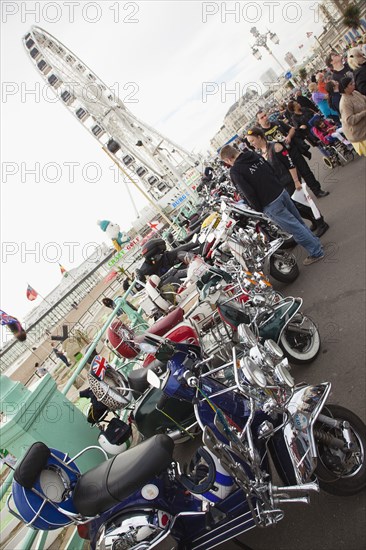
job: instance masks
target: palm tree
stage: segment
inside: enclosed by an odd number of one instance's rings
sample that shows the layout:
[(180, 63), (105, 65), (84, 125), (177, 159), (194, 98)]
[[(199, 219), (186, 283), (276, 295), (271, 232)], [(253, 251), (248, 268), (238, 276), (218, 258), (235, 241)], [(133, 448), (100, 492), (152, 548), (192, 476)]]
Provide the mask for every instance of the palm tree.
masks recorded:
[(351, 28), (355, 28), (355, 29), (360, 26), (361, 12), (359, 7), (353, 4), (349, 6), (344, 10), (344, 14), (343, 21), (346, 26)]
[(305, 81), (307, 76), (307, 71), (305, 67), (304, 67), (299, 70), (299, 75), (302, 81)]

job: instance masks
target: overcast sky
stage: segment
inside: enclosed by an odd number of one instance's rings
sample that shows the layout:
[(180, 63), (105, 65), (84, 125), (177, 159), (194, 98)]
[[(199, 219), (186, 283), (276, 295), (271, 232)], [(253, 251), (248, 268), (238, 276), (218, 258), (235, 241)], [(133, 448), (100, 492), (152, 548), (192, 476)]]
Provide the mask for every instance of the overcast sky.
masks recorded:
[[(282, 62), (286, 51), (292, 51), (298, 60), (314, 46), (314, 38), (306, 39), (306, 31), (321, 32), (322, 26), (314, 9), (315, 2), (247, 2), (154, 1), (142, 2), (2, 2), (1, 35), (2, 121), (1, 158), (2, 162), (1, 217), (2, 260), (1, 267), (1, 308), (20, 319), (38, 302), (28, 302), (25, 294), (27, 282), (44, 296), (60, 282), (59, 262), (67, 269), (75, 268), (92, 249), (87, 243), (101, 243), (107, 239), (96, 224), (97, 219), (112, 220), (127, 230), (135, 216), (123, 183), (117, 180), (110, 161), (91, 137), (60, 103), (55, 103), (24, 49), (21, 39), (33, 24), (42, 27), (67, 46), (108, 85), (119, 89), (119, 96), (134, 114), (189, 150), (206, 152), (211, 138), (221, 126), (226, 112), (248, 86), (261, 86), (259, 78), (269, 67), (281, 72), (265, 51), (259, 63), (251, 54), (252, 35), (248, 31), (255, 24), (262, 32), (269, 28), (278, 34), (281, 44), (272, 48)], [(144, 198), (134, 195), (139, 208), (145, 205)], [(69, 163), (76, 163), (72, 175)], [(88, 163), (98, 163), (98, 168)]]

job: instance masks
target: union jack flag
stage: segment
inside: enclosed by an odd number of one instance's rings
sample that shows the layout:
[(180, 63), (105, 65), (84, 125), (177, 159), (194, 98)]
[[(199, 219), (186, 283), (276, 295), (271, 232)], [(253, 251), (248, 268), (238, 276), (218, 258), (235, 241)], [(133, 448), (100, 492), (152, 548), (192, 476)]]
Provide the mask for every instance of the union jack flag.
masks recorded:
[(19, 321), (17, 319), (7, 314), (2, 310), (0, 310), (0, 324), (2, 325), (6, 325), (15, 324)]
[(106, 370), (109, 366), (105, 358), (101, 356), (97, 355), (93, 360), (91, 366), (91, 372), (94, 376), (100, 380), (103, 380), (105, 375)]

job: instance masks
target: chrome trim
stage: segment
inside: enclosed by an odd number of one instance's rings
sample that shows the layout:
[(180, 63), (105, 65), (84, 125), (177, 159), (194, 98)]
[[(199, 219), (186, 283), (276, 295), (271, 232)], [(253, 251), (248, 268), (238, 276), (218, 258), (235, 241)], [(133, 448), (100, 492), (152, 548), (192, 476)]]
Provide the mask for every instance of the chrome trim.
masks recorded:
[(98, 450), (103, 453), (104, 456), (107, 461), (109, 458), (109, 457), (105, 450), (98, 446), (94, 445), (93, 446), (89, 446), (85, 448), (67, 461), (64, 463), (68, 465), (71, 462), (75, 461), (78, 458), (83, 454), (88, 451), (92, 449), (94, 449)]
[(283, 432), (283, 436), (293, 465), (296, 478), (299, 484), (306, 483), (316, 468), (317, 460), (317, 450), (313, 432), (314, 425), (322, 409), (330, 391), (331, 387), (331, 383), (323, 383), (316, 386), (305, 385), (295, 389), (292, 396), (288, 402), (286, 414), (288, 421), (284, 427)]

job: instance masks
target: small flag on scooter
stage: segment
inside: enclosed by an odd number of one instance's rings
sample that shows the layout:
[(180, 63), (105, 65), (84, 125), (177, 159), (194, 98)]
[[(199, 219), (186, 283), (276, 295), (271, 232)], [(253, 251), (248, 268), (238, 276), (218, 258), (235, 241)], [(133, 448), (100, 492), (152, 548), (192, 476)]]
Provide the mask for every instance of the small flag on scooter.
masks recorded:
[(97, 355), (93, 360), (91, 364), (91, 374), (100, 380), (103, 380), (105, 375), (106, 370), (109, 366), (105, 358), (101, 356)]

